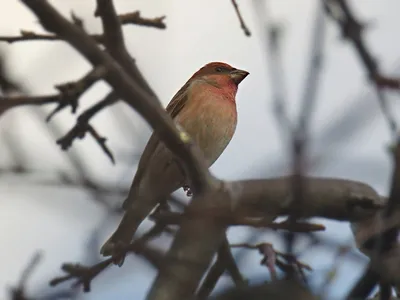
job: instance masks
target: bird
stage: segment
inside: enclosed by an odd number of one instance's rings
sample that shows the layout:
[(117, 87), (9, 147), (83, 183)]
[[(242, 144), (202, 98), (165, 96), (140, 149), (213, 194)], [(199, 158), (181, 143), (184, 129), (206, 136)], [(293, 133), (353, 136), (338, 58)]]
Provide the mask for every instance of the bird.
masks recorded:
[[(175, 95), (167, 106), (166, 111), (177, 125), (181, 126), (189, 135), (202, 152), (208, 168), (216, 161), (228, 145), (232, 138), (236, 129), (237, 119), (236, 96), (239, 84), (249, 75), (247, 71), (235, 68), (224, 62), (210, 62), (195, 72)], [(120, 266), (124, 263), (124, 255), (120, 252), (129, 245), (139, 225), (157, 205), (163, 202), (168, 195), (182, 187), (190, 192), (186, 176), (179, 160), (165, 145), (159, 138), (155, 132), (153, 132), (139, 160), (138, 167), (127, 196), (122, 206), (125, 212), (119, 226), (101, 248), (100, 253), (104, 256), (111, 256), (115, 258), (114, 263)]]

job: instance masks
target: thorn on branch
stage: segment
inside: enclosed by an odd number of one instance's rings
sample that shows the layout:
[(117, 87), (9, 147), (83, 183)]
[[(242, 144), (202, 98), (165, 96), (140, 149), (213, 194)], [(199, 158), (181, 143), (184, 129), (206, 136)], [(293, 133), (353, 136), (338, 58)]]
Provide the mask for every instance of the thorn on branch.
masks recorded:
[(92, 126), (88, 125), (88, 131), (91, 135), (96, 141), (99, 145), (103, 151), (109, 158), (113, 164), (115, 164), (115, 160), (113, 155), (111, 151), (106, 145), (105, 143), (106, 143), (107, 138), (100, 136), (97, 132)]
[(234, 8), (240, 23), (240, 25), (243, 31), (246, 36), (251, 36), (251, 33), (249, 29), (245, 23), (240, 11), (237, 3), (236, 0), (231, 0), (231, 2)]

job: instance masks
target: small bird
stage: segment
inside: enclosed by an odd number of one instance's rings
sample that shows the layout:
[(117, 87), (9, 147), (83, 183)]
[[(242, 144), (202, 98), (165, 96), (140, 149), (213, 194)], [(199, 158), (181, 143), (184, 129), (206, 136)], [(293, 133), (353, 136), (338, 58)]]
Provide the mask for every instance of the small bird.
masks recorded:
[[(182, 127), (191, 137), (202, 152), (209, 168), (218, 159), (229, 143), (235, 131), (237, 122), (237, 114), (235, 97), (240, 83), (249, 73), (221, 62), (210, 62), (196, 72), (176, 94), (166, 108), (167, 112), (176, 124)], [(100, 253), (104, 256), (114, 256), (116, 264), (121, 266), (124, 260), (121, 250), (130, 244), (132, 238), (140, 224), (154, 208), (157, 204), (162, 203), (167, 195), (182, 187), (188, 189), (187, 181), (183, 170), (177, 157), (161, 142), (154, 132), (148, 142), (141, 157), (128, 195), (123, 205), (125, 213), (117, 229), (102, 247)]]

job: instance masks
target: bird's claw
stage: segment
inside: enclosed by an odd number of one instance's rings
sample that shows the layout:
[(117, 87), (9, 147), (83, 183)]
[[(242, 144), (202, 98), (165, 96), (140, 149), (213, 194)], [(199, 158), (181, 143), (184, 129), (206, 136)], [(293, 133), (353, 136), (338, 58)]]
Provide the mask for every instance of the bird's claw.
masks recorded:
[(100, 253), (101, 255), (107, 257), (107, 256), (111, 256), (112, 258), (113, 264), (117, 265), (120, 267), (124, 264), (125, 257), (127, 250), (127, 245), (124, 244), (120, 242), (115, 243), (111, 242), (108, 242), (101, 248)]
[(189, 197), (193, 195), (193, 194), (189, 186), (188, 185), (184, 185), (183, 188), (184, 192), (186, 192), (186, 195)]

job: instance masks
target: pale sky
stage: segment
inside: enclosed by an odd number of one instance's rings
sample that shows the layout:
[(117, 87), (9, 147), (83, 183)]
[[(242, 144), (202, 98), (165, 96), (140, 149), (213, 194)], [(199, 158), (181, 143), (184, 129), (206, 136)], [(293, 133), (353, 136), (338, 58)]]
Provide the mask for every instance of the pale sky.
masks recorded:
[[(147, 17), (166, 15), (167, 29), (163, 31), (149, 28), (126, 26), (124, 32), (128, 47), (147, 79), (165, 105), (190, 76), (205, 63), (212, 61), (222, 61), (251, 72), (239, 88), (237, 99), (239, 119), (237, 131), (228, 148), (211, 170), (222, 179), (239, 179), (280, 175), (287, 172), (288, 158), (273, 117), (271, 91), (265, 48), (264, 32), (252, 3), (262, 0), (238, 1), (244, 18), (252, 33), (252, 38), (244, 36), (230, 1), (198, 0), (194, 1), (176, 0), (133, 1), (115, 0), (118, 13), (139, 10)], [(328, 19), (323, 68), (317, 99), (317, 106), (312, 118), (312, 155), (326, 154), (323, 164), (309, 171), (315, 175), (340, 177), (363, 181), (371, 185), (380, 193), (387, 194), (391, 168), (391, 162), (386, 151), (390, 136), (372, 89), (368, 85), (364, 70), (350, 45), (342, 42), (337, 26)], [(0, 275), (0, 287), (4, 287), (16, 283), (23, 268), (37, 249), (44, 250), (45, 257), (29, 283), (32, 293), (42, 290), (52, 276), (60, 274), (59, 267), (63, 262), (78, 262), (85, 258), (85, 248), (89, 232), (101, 226), (99, 246), (117, 225), (118, 219), (108, 220), (108, 225), (103, 227), (105, 211), (88, 200), (89, 196), (78, 190), (37, 186), (35, 182), (14, 177), (0, 180), (0, 229), (0, 238), (4, 245), (0, 250), (0, 257), (6, 257)], [(8, 56), (7, 63), (13, 76), (26, 84), (32, 93), (39, 94), (53, 92), (52, 85), (78, 78), (88, 70), (88, 64), (72, 49), (64, 43), (30, 42), (3, 46)], [(285, 91), (291, 116), (296, 116), (303, 89), (308, 62), (316, 0), (269, 0), (267, 4), (272, 21), (280, 22), (284, 30), (282, 54), (286, 87)], [(386, 74), (400, 74), (400, 42), (398, 36), (400, 3), (395, 0), (363, 0), (350, 2), (363, 21), (372, 22), (365, 38)], [(51, 170), (57, 169), (72, 170), (53, 139), (42, 132), (46, 122), (34, 117), (27, 108), (13, 110), (1, 118), (0, 137), (4, 131), (17, 133), (26, 149), (27, 158), (31, 167), (41, 170), (43, 176), (51, 176)], [(84, 295), (83, 299), (107, 299), (112, 296), (143, 298), (155, 273), (138, 259), (129, 259), (123, 267), (110, 269), (93, 282), (91, 294)], [(85, 166), (93, 178), (117, 185), (130, 182), (135, 170), (121, 163), (113, 166), (90, 138), (74, 143), (72, 151), (85, 153)], [(92, 123), (107, 138), (111, 149), (142, 150), (143, 144), (135, 138), (138, 132), (143, 136), (149, 135), (148, 126), (134, 113), (130, 114), (138, 129), (129, 136), (116, 131), (107, 113), (102, 113)], [(335, 127), (342, 114), (357, 101), (362, 101), (367, 121), (362, 131), (358, 131), (337, 148), (330, 148), (330, 137), (325, 130)], [(18, 34), (20, 29), (40, 31), (40, 27), (31, 13), (17, 1), (5, 0), (0, 11), (0, 35)], [(49, 1), (67, 15), (71, 9), (79, 16), (85, 19), (87, 29), (94, 33), (100, 31), (100, 23), (93, 15), (95, 1)], [(359, 265), (346, 262), (336, 283), (338, 288), (331, 288), (339, 297), (349, 282), (360, 274)], [(249, 253), (242, 261), (246, 277), (267, 276), (267, 271), (259, 265), (260, 257), (255, 253)], [(347, 223), (325, 222), (328, 230), (322, 234), (347, 243), (352, 237)], [(332, 256), (313, 250), (303, 258), (314, 267), (316, 272), (328, 269), (332, 264)], [(101, 99), (107, 89), (106, 84), (99, 84), (82, 98), (80, 111)], [(65, 133), (74, 123), (75, 117), (67, 109), (54, 119)], [(242, 241), (250, 231), (246, 229), (230, 230), (230, 240), (237, 242)], [(0, 148), (0, 166), (9, 164), (10, 154)], [(282, 244), (270, 235), (260, 234), (259, 241), (274, 241), (278, 247)], [(399, 107), (396, 93), (390, 93), (392, 111)], [(0, 297), (5, 295), (6, 289), (0, 288)], [(230, 284), (229, 279), (224, 277), (221, 283)]]

